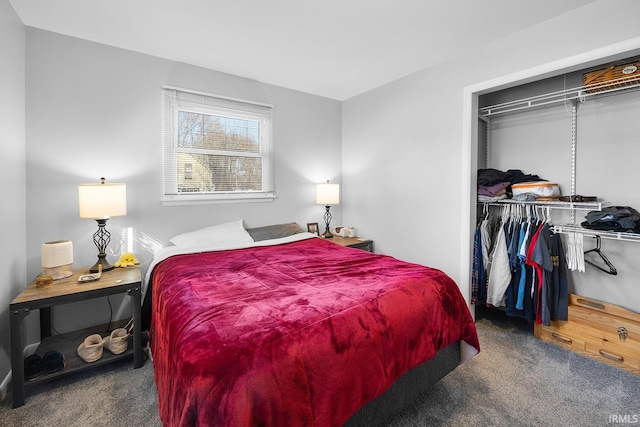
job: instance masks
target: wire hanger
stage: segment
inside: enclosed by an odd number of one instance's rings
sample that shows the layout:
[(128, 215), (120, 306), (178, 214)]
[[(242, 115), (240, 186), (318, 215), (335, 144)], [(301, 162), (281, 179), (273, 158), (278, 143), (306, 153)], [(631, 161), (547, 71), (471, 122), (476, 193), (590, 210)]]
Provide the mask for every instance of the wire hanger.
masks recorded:
[(596, 235), (596, 248), (589, 250), (584, 252), (584, 255), (593, 252), (598, 254), (608, 268), (606, 269), (600, 265), (597, 264), (589, 260), (585, 257), (584, 260), (587, 263), (603, 271), (608, 274), (613, 275), (617, 275), (617, 270), (600, 249), (601, 245), (601, 237), (598, 235)]

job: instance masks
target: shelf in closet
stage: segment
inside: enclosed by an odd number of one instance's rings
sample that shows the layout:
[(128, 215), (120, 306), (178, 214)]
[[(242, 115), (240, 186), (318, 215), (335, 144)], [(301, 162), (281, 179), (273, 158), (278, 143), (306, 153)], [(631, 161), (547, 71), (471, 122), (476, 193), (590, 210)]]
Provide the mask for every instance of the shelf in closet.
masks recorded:
[(555, 209), (582, 210), (601, 210), (604, 202), (573, 202), (551, 201), (519, 201), (511, 199), (505, 199), (491, 202), (479, 202), (477, 203), (487, 204), (493, 206), (520, 205), (530, 206), (549, 207)]
[(628, 78), (624, 78), (563, 90), (544, 94), (479, 108), (479, 113), (480, 117), (487, 118), (502, 114), (514, 113), (525, 110), (550, 106), (567, 102), (583, 102), (589, 98), (615, 94), (624, 91), (628, 91), (640, 89), (640, 80), (636, 78), (631, 80)]
[[(590, 98), (600, 97), (640, 89), (640, 76), (635, 76), (631, 78), (624, 78), (552, 92), (479, 108), (479, 117), (490, 122), (492, 117), (503, 114), (516, 113), (526, 110), (551, 106), (567, 102), (571, 103), (571, 152), (570, 167), (571, 173), (570, 194), (576, 194), (576, 184), (575, 180), (576, 160), (577, 119), (578, 111), (577, 104), (585, 101)], [(508, 203), (525, 204), (537, 206), (547, 206), (555, 209), (582, 210), (602, 210), (602, 203), (552, 202), (521, 202), (510, 200), (506, 201), (490, 202), (494, 204), (503, 204)], [(489, 167), (490, 151), (490, 133), (487, 128), (487, 140), (486, 151), (487, 167)], [(574, 218), (572, 213), (572, 223)]]
[[(523, 205), (529, 206), (548, 207), (554, 209), (587, 210), (601, 210), (605, 202), (552, 202), (520, 201), (508, 199), (504, 200), (491, 202), (477, 202), (479, 203), (494, 206)], [(566, 224), (562, 225), (553, 225), (552, 230), (556, 233), (568, 234), (569, 233), (576, 233), (594, 237), (597, 236), (607, 239), (632, 242), (640, 242), (640, 234), (636, 233), (607, 231), (603, 230), (586, 229), (577, 224)]]
[(565, 234), (572, 233), (577, 233), (594, 237), (599, 236), (602, 238), (624, 241), (635, 242), (640, 242), (640, 234), (635, 233), (621, 232), (587, 229), (575, 224), (567, 224), (565, 225), (554, 225), (552, 228), (555, 233), (561, 233)]

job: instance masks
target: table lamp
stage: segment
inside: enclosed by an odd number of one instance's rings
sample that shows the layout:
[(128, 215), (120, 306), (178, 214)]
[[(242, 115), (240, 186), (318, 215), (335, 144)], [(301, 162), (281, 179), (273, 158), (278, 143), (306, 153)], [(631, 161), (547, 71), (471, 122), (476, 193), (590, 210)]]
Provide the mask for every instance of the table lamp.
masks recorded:
[(331, 184), (328, 179), (326, 183), (318, 184), (317, 183), (316, 203), (325, 205), (326, 209), (324, 217), (326, 227), (322, 237), (328, 238), (332, 238), (333, 236), (329, 228), (331, 219), (330, 206), (339, 204), (339, 184)]
[(71, 241), (67, 240), (54, 241), (46, 242), (41, 245), (41, 265), (43, 269), (42, 276), (51, 276), (53, 280), (63, 279), (72, 275), (73, 254), (73, 246)]
[(80, 218), (89, 219), (95, 219), (98, 224), (98, 230), (94, 233), (93, 238), (94, 243), (98, 249), (98, 260), (90, 270), (91, 273), (97, 273), (99, 269), (98, 265), (102, 265), (102, 271), (108, 271), (115, 267), (106, 261), (106, 249), (110, 241), (111, 237), (110, 233), (106, 230), (106, 222), (110, 217), (123, 216), (127, 214), (126, 193), (126, 184), (106, 184), (104, 177), (99, 184), (79, 184), (79, 210)]

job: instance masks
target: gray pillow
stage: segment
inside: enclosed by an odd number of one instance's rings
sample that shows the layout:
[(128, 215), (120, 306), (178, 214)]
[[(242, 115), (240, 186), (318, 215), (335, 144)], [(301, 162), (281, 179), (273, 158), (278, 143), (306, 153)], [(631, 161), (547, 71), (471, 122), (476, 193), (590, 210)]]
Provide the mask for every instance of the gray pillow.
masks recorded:
[(255, 242), (272, 239), (286, 237), (304, 232), (306, 231), (296, 223), (292, 221), (292, 223), (272, 225), (254, 228), (245, 229)]

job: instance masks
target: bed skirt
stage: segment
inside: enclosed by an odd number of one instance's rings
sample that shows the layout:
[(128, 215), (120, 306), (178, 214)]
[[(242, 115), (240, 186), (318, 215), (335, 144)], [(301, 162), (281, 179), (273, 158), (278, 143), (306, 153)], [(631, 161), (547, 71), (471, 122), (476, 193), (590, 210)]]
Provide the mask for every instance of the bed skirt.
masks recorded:
[(430, 360), (412, 369), (399, 379), (384, 393), (363, 407), (350, 418), (343, 426), (347, 427), (382, 426), (390, 423), (394, 417), (413, 404), (434, 385), (461, 363), (461, 355), (460, 342), (458, 341), (441, 350)]

